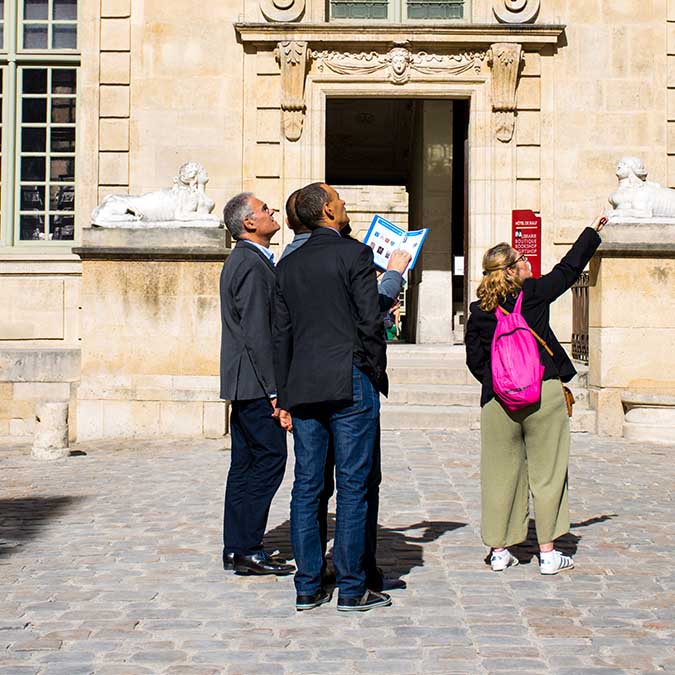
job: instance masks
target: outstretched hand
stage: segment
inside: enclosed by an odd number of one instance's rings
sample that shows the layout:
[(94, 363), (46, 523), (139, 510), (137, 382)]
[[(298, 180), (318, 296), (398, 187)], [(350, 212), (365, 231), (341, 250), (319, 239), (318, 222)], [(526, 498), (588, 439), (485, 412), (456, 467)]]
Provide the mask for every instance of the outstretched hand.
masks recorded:
[(594, 220), (591, 226), (597, 231), (595, 232), (600, 232), (607, 223), (608, 219), (606, 215), (600, 213)]

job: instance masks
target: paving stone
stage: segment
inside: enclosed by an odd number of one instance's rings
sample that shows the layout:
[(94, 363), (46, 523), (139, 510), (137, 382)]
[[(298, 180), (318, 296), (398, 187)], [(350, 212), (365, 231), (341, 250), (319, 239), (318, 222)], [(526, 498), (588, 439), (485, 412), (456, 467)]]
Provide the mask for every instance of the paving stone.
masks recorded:
[[(0, 449), (3, 492), (0, 507), (0, 673), (22, 675), (267, 675), (386, 673), (393, 675), (466, 675), (548, 673), (555, 675), (645, 675), (675, 671), (675, 573), (667, 564), (675, 546), (675, 506), (669, 494), (675, 475), (672, 450), (583, 435), (574, 436), (570, 468), (572, 531), (565, 544), (576, 551), (576, 570), (548, 579), (540, 576), (533, 538), (519, 548), (523, 564), (497, 576), (483, 561), (487, 552), (480, 541), (479, 434), (474, 432), (386, 432), (383, 437), (384, 480), (381, 491), (379, 561), (387, 574), (404, 576), (409, 589), (392, 593), (393, 607), (355, 616), (339, 615), (333, 603), (311, 612), (296, 613), (292, 578), (242, 578), (222, 571), (220, 557), (223, 486), (230, 458), (217, 441), (126, 440), (82, 445), (88, 456), (44, 469), (16, 450)], [(270, 512), (268, 541), (290, 554), (288, 519), (292, 454), (289, 469)], [(56, 514), (50, 504), (64, 504)]]

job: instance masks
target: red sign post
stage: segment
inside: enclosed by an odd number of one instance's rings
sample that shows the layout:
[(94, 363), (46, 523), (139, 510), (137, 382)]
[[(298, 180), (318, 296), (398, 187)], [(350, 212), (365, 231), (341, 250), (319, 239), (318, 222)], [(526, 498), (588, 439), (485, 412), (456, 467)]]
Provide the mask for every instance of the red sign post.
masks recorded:
[(533, 211), (529, 210), (512, 210), (512, 246), (522, 254), (526, 255), (531, 266), (533, 277), (538, 278), (541, 274), (541, 218), (535, 215)]

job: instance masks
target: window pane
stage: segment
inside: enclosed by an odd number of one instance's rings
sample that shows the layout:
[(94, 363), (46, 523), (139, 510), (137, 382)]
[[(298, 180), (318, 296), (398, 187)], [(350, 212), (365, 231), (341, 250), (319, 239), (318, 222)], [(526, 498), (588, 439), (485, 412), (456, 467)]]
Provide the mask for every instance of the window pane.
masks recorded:
[(46, 162), (44, 157), (22, 157), (21, 162), (21, 181), (29, 182), (36, 181), (44, 181), (46, 176)]
[(45, 193), (45, 188), (41, 186), (29, 186), (21, 186), (20, 203), (20, 207), (21, 211), (44, 211), (45, 209), (44, 201)]
[(20, 240), (34, 240), (45, 239), (44, 229), (45, 221), (44, 216), (32, 215), (20, 215)]
[(77, 20), (77, 0), (53, 0), (53, 19), (58, 20)]
[(25, 68), (23, 71), (23, 93), (33, 94), (34, 93), (47, 93), (47, 70), (44, 68), (37, 69), (33, 68)]
[(50, 190), (50, 209), (53, 211), (74, 211), (74, 186), (70, 185), (64, 185), (62, 186), (53, 186)]
[(55, 49), (76, 49), (77, 45), (77, 33), (75, 24), (54, 24), (52, 30), (52, 47)]
[(24, 0), (24, 19), (29, 20), (48, 19), (48, 0)]
[(52, 93), (57, 94), (76, 94), (76, 73), (75, 69), (52, 69)]
[(50, 239), (57, 240), (74, 240), (74, 217), (71, 215), (58, 215), (50, 217)]
[(66, 181), (71, 182), (74, 180), (75, 165), (74, 158), (53, 158), (50, 160), (51, 182), (62, 182)]
[(75, 153), (75, 128), (57, 128), (53, 127), (51, 130), (51, 151), (59, 153)]
[(464, 0), (408, 0), (407, 5), (407, 14), (409, 19), (459, 19), (463, 18), (464, 8)]
[(76, 100), (73, 98), (52, 98), (51, 103), (51, 121), (54, 123), (75, 123), (76, 119), (75, 113), (76, 107)]
[(32, 99), (24, 98), (22, 102), (22, 122), (27, 123), (46, 122), (47, 102), (45, 98), (34, 98)]
[(338, 19), (387, 19), (388, 15), (388, 0), (331, 0), (331, 18)]
[(21, 135), (21, 151), (30, 153), (35, 152), (40, 152), (42, 153), (46, 151), (46, 128), (41, 128), (23, 127)]
[(23, 45), (24, 49), (46, 49), (48, 45), (47, 36), (47, 24), (26, 24), (24, 26)]

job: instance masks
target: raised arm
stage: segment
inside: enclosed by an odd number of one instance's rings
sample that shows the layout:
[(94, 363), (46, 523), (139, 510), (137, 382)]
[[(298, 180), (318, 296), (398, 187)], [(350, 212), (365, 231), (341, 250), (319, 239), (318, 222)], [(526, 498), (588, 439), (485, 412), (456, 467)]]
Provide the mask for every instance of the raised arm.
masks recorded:
[(558, 264), (547, 274), (538, 279), (528, 279), (525, 283), (532, 289), (533, 295), (549, 302), (554, 301), (572, 286), (579, 277), (597, 249), (601, 241), (598, 231), (605, 225), (600, 217), (595, 220), (594, 226), (585, 228), (571, 248)]

